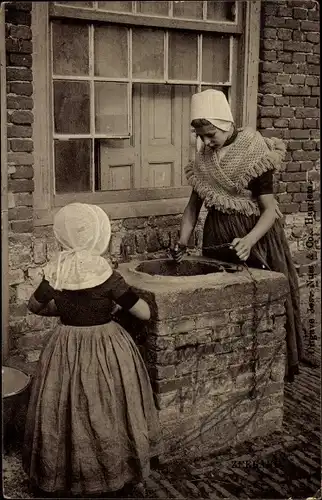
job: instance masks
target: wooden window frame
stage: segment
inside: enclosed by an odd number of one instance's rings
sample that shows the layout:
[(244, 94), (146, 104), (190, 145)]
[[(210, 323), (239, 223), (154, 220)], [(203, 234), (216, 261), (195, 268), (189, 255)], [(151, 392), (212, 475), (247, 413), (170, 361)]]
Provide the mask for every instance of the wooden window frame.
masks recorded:
[[(34, 167), (35, 188), (34, 193), (34, 226), (51, 225), (55, 214), (61, 207), (55, 206), (51, 162), (51, 139), (53, 135), (50, 96), (50, 18), (58, 18), (80, 19), (90, 21), (105, 21), (111, 23), (125, 23), (129, 25), (191, 30), (208, 33), (243, 34), (242, 42), (244, 57), (244, 79), (237, 83), (243, 96), (243, 110), (242, 125), (256, 128), (260, 24), (260, 0), (248, 0), (246, 3), (245, 24), (243, 29), (240, 6), (237, 11), (236, 22), (217, 22), (195, 21), (157, 17), (153, 18), (142, 14), (124, 14), (54, 5), (43, 2), (33, 2), (32, 15), (32, 23), (34, 47), (33, 58), (34, 92), (34, 120), (33, 133), (35, 162)], [(96, 203), (107, 212), (112, 219), (175, 214), (182, 213), (192, 190), (188, 185), (180, 188), (150, 189), (140, 189), (122, 193), (116, 191), (89, 193), (76, 193), (59, 195), (59, 206), (78, 200), (85, 203)]]

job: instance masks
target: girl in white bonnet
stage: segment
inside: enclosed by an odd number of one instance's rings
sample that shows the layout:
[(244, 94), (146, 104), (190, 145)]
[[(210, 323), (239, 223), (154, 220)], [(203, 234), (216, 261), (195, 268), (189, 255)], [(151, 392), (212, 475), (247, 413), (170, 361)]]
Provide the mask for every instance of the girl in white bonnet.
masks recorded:
[(150, 316), (149, 305), (134, 293), (118, 272), (113, 271), (106, 259), (101, 256), (108, 249), (111, 233), (110, 222), (104, 211), (97, 206), (74, 203), (61, 209), (54, 219), (54, 234), (63, 250), (46, 266), (43, 280), (30, 299), (28, 308), (35, 314), (60, 316), (59, 324), (42, 352), (33, 386), (26, 423), (23, 465), (33, 485), (48, 494), (98, 495), (119, 491), (124, 487), (132, 488), (133, 496), (144, 496), (143, 482), (149, 473), (150, 459), (159, 453), (159, 425), (147, 370), (136, 346), (129, 334), (117, 323), (113, 321), (113, 310), (115, 303), (141, 320), (148, 320)]
[(300, 315), (300, 303), (297, 276), (283, 228), (279, 219), (282, 217), (273, 195), (273, 172), (279, 169), (284, 158), (286, 149), (283, 141), (276, 139), (266, 139), (259, 133), (249, 128), (237, 132), (229, 104), (224, 93), (213, 89), (209, 89), (192, 96), (191, 109), (191, 124), (203, 144), (196, 157), (185, 169), (187, 179), (192, 188), (192, 194), (183, 215), (179, 240), (173, 251), (174, 259), (179, 261), (183, 258), (190, 238), (197, 222), (203, 203), (208, 210), (203, 233), (203, 255), (225, 261), (244, 261), (251, 266), (284, 273), (289, 283), (289, 292), (286, 302), (286, 325), (287, 363), (286, 376), (288, 381), (292, 381), (299, 370), (299, 361), (304, 360), (303, 345), (303, 333)]

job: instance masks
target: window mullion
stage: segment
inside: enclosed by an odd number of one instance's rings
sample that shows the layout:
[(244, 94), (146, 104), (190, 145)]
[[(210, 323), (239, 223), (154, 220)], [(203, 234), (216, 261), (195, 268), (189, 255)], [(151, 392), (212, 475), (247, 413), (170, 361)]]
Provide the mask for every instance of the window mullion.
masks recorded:
[(207, 20), (207, 0), (204, 0), (203, 3), (203, 20)]
[(202, 34), (200, 34), (198, 35), (197, 60), (197, 72), (198, 88), (198, 92), (201, 92), (202, 72)]
[(166, 83), (168, 82), (169, 76), (169, 33), (170, 32), (166, 31), (164, 33), (164, 78)]
[(95, 132), (95, 99), (94, 66), (94, 26), (92, 23), (89, 27), (89, 74), (91, 78), (90, 81), (90, 123), (91, 149), (91, 181), (92, 191), (95, 192), (95, 138), (94, 140)]
[(128, 84), (128, 91), (127, 96), (128, 94), (128, 128), (129, 134), (131, 137), (133, 132), (132, 129), (132, 121), (133, 123), (132, 114), (132, 109), (133, 79), (132, 75), (133, 61), (133, 54), (132, 39), (132, 35), (133, 31), (131, 27), (128, 30), (128, 79), (129, 77)]
[(172, 18), (173, 16), (173, 1), (170, 1), (169, 4), (169, 17)]

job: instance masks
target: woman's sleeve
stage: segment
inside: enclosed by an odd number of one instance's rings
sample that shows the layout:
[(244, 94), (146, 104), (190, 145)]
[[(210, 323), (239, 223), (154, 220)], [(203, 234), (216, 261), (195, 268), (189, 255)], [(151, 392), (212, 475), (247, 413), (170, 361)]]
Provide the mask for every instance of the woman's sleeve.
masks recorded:
[(48, 281), (44, 278), (34, 293), (34, 298), (40, 303), (45, 304), (49, 303), (53, 298), (54, 300), (55, 291), (50, 285)]
[(128, 310), (130, 309), (138, 302), (139, 298), (138, 296), (126, 282), (119, 272), (114, 271), (111, 277), (107, 280), (106, 284), (108, 296), (123, 308), (123, 309)]
[(254, 198), (257, 198), (262, 195), (267, 194), (273, 194), (273, 172), (274, 171), (270, 170), (258, 177), (250, 181), (248, 188), (251, 191)]

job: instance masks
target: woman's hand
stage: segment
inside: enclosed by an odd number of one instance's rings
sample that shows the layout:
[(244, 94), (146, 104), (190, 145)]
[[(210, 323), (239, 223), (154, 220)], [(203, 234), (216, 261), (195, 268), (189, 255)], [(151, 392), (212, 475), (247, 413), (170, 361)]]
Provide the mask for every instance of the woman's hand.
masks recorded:
[(253, 245), (251, 244), (250, 239), (246, 237), (242, 238), (235, 238), (232, 242), (230, 248), (234, 248), (240, 260), (245, 261), (249, 258), (251, 250)]
[(187, 248), (185, 245), (182, 245), (178, 243), (174, 246), (174, 248), (170, 250), (171, 255), (174, 260), (178, 263), (181, 262), (185, 254), (186, 254)]

